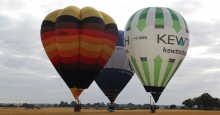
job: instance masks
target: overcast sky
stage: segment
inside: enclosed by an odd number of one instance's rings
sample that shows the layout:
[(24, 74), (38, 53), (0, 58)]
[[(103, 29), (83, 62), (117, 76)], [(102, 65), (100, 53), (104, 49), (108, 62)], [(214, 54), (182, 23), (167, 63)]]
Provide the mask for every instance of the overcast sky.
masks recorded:
[[(60, 103), (60, 101), (65, 101), (70, 102), (74, 100), (73, 96), (66, 85), (53, 67), (45, 53), (41, 42), (40, 33), (40, 29), (42, 21), (47, 14), (57, 9), (61, 9), (71, 5), (77, 6), (80, 8), (87, 6), (91, 6), (98, 10), (105, 12), (113, 17), (117, 24), (119, 29), (123, 31), (127, 21), (132, 14), (141, 8), (157, 6), (162, 7), (168, 7), (180, 13), (185, 19), (188, 24), (190, 35), (190, 44), (186, 58), (163, 92), (157, 104), (163, 104), (167, 105), (174, 104), (181, 105), (185, 99), (192, 98), (199, 96), (203, 93), (208, 93), (214, 97), (220, 98), (220, 35), (220, 22), (219, 7), (220, 1), (216, 0), (134, 0), (62, 0), (1, 0), (0, 3), (0, 103)], [(150, 103), (149, 99), (150, 94), (146, 92), (138, 78), (135, 74), (131, 80), (121, 93), (116, 100), (115, 103), (126, 104), (130, 102), (136, 104)], [(94, 81), (91, 86), (81, 94), (80, 99), (82, 103), (109, 102)]]

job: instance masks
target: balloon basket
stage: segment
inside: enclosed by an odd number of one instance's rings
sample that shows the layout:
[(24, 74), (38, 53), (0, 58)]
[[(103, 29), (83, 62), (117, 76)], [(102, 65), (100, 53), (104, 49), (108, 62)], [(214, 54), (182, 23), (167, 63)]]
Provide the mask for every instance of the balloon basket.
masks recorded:
[(108, 108), (108, 112), (114, 112), (114, 106), (111, 106), (111, 104)]
[(74, 112), (81, 112), (81, 106), (78, 104), (74, 106)]

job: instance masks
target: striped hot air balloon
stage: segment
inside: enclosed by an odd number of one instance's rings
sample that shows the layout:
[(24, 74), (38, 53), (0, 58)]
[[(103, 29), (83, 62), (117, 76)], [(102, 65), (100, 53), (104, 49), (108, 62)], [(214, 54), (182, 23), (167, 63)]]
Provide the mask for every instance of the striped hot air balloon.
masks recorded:
[(189, 44), (189, 32), (187, 24), (183, 17), (177, 12), (171, 9), (162, 7), (150, 7), (144, 8), (139, 10), (131, 16), (127, 23), (124, 31), (125, 33), (124, 37), (125, 47), (127, 55), (137, 74), (146, 91), (151, 93), (154, 98), (155, 102), (157, 102), (160, 96), (164, 89), (179, 67), (187, 53), (188, 48)]
[(105, 65), (111, 56), (115, 48), (117, 41), (118, 37), (118, 31), (117, 26), (114, 20), (110, 16), (91, 7), (85, 7), (81, 9), (75, 6), (68, 6), (66, 8), (54, 11), (48, 14), (43, 21), (41, 27), (41, 40), (46, 53), (54, 67), (65, 82), (71, 91), (75, 99), (78, 100), (79, 95), (81, 94), (84, 89), (88, 88), (95, 78), (99, 73)]
[(124, 49), (123, 40), (124, 32), (120, 30), (118, 32), (118, 43), (117, 41), (116, 47), (111, 57), (103, 69), (96, 78), (95, 81), (99, 87), (103, 92), (109, 99), (112, 105), (119, 94), (124, 88), (130, 80), (134, 74), (133, 72), (134, 72), (132, 67), (127, 57)]

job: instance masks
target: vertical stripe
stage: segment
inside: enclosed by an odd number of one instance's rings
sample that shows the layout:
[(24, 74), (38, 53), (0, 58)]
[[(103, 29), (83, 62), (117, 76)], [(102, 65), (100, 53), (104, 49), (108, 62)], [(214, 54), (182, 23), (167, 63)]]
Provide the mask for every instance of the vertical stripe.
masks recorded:
[(167, 79), (168, 75), (169, 75), (172, 68), (174, 64), (175, 60), (176, 59), (172, 59), (170, 58), (167, 66), (166, 69), (163, 79), (161, 86), (161, 87), (165, 85), (164, 84)]
[(171, 15), (168, 9), (166, 8), (162, 8), (164, 17), (164, 25), (167, 25), (172, 26), (173, 23)]
[(158, 8), (157, 6), (156, 10), (155, 19), (155, 28), (164, 28), (164, 17), (163, 13), (162, 8)]
[(178, 33), (179, 32), (181, 28), (180, 23), (178, 17), (175, 12), (171, 9), (168, 8), (168, 10), (169, 10), (172, 17), (173, 23), (173, 29)]
[(158, 86), (159, 77), (161, 68), (162, 60), (162, 59), (159, 54), (154, 60), (154, 86)]
[(183, 60), (182, 58), (178, 63), (175, 69), (168, 80), (166, 82), (164, 85), (164, 88), (167, 84), (171, 79), (179, 67)]
[(146, 21), (147, 16), (148, 12), (148, 10), (151, 8), (145, 8), (141, 13), (139, 17), (138, 22), (137, 28), (138, 28), (140, 32), (147, 26)]
[(140, 80), (141, 81), (144, 86), (145, 84), (145, 83), (142, 76), (137, 64), (135, 59), (131, 54), (131, 60), (133, 64), (138, 75)]
[(181, 16), (184, 22), (186, 30), (186, 33), (189, 33), (188, 26), (184, 18)]
[(130, 31), (131, 27), (131, 24), (135, 15), (137, 12), (135, 12), (130, 18), (127, 25), (126, 31)]
[(140, 57), (141, 62), (142, 64), (143, 70), (145, 74), (145, 76), (147, 80), (148, 85), (151, 86), (150, 76), (149, 71), (147, 59), (147, 57)]
[(156, 8), (154, 7), (150, 7), (149, 12), (148, 10), (148, 15), (146, 21), (147, 19), (147, 25), (154, 25), (155, 23), (155, 16)]

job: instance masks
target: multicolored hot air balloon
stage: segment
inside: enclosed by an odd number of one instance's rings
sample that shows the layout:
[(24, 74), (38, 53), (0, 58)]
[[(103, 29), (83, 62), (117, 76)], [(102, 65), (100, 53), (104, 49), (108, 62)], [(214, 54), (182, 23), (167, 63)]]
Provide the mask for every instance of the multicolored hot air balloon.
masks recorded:
[(48, 14), (43, 21), (41, 27), (41, 37), (42, 43), (46, 53), (54, 67), (70, 89), (75, 99), (78, 100), (79, 95), (81, 94), (84, 89), (88, 88), (95, 78), (99, 73), (108, 61), (112, 54), (115, 48), (117, 42), (118, 36), (118, 31), (117, 26), (114, 20), (110, 16), (91, 7), (85, 7), (81, 9), (75, 6), (68, 6), (66, 8), (54, 11)]
[(134, 74), (133, 71), (132, 67), (125, 53), (123, 42), (123, 40), (124, 32), (120, 30), (118, 32), (118, 41), (115, 49), (111, 57), (103, 69), (96, 78), (95, 80), (98, 86), (109, 99), (111, 103), (112, 105), (119, 94), (124, 88), (130, 80)]
[(127, 56), (129, 59), (146, 91), (151, 93), (156, 103), (164, 89), (179, 67), (187, 53), (188, 48), (189, 44), (189, 32), (187, 24), (183, 17), (177, 12), (171, 9), (162, 7), (149, 7), (145, 8), (139, 10), (131, 16), (126, 25), (124, 32), (125, 32), (124, 39), (125, 47)]

